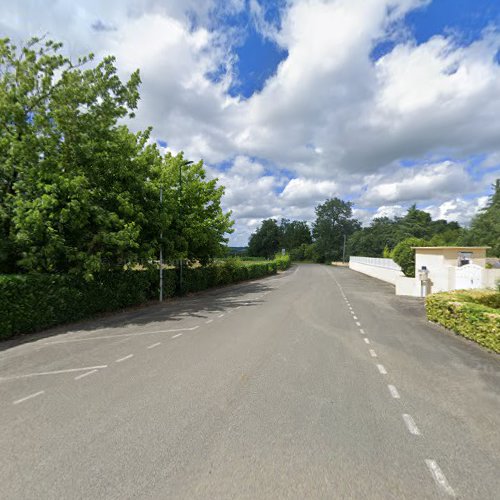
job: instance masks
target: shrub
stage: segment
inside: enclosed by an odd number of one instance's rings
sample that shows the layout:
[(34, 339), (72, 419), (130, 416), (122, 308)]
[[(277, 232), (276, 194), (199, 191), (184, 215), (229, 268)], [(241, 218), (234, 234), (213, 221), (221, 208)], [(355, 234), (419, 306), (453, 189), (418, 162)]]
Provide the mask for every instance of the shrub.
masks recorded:
[[(140, 304), (158, 297), (159, 270), (128, 270), (124, 271), (96, 274), (92, 281), (87, 281), (82, 277), (74, 275), (44, 274), (0, 275), (0, 303), (2, 307), (0, 318), (0, 339), (5, 339), (17, 333), (27, 333), (63, 323), (80, 320), (98, 313), (120, 309), (128, 306)], [(238, 259), (230, 259), (207, 266), (194, 268), (184, 267), (182, 290), (180, 288), (178, 269), (163, 269), (163, 297), (167, 298), (179, 294), (201, 291), (211, 287), (224, 285), (249, 279), (259, 278), (272, 274), (289, 266), (289, 257), (281, 257), (273, 261), (243, 262)]]
[(480, 344), (500, 354), (500, 293), (493, 291), (460, 291), (432, 294), (426, 298), (427, 318), (436, 322), (455, 332)]
[(410, 247), (422, 246), (426, 245), (426, 241), (420, 238), (410, 237), (398, 243), (390, 254), (392, 258), (401, 268), (406, 277), (415, 277), (415, 251)]

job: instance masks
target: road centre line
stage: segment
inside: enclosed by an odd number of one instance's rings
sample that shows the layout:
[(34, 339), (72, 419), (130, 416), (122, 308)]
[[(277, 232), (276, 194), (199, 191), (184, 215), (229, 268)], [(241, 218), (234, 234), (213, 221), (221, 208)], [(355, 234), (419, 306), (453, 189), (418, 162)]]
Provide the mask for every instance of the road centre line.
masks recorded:
[(370, 356), (373, 357), (377, 357), (377, 356), (376, 352), (372, 349), (370, 349), (369, 352), (370, 352)]
[(79, 368), (74, 368), (43, 372), (38, 372), (26, 374), (10, 376), (6, 377), (0, 377), (0, 382), (8, 380), (17, 380), (17, 379), (33, 377), (37, 376), (54, 375), (68, 373), (83, 371), (88, 371), (94, 369), (98, 369), (107, 368), (108, 365), (101, 365), (99, 366), (95, 366)]
[(365, 333), (364, 329), (360, 328), (360, 333), (364, 335)]
[(394, 385), (389, 384), (388, 387), (392, 397), (396, 399), (400, 399), (400, 397), (399, 393)]
[(15, 405), (19, 404), (23, 402), (36, 397), (45, 393), (45, 392), (46, 391), (42, 390), (38, 392), (27, 396), (14, 401), (12, 404)]
[(162, 342), (158, 342), (156, 343), (155, 343), (147, 347), (147, 349), (151, 349), (156, 347), (162, 344), (160, 343)]
[(402, 416), (405, 423), (410, 433), (414, 435), (421, 435), (420, 431), (417, 426), (411, 415), (407, 414), (403, 414)]
[(174, 339), (179, 337), (183, 335), (182, 333), (175, 335), (170, 338), (173, 339)]
[(435, 481), (440, 488), (447, 494), (452, 497), (457, 497), (453, 489), (448, 482), (445, 476), (438, 465), (435, 460), (427, 459), (426, 458), (425, 462)]
[(209, 324), (214, 321), (213, 320), (213, 319), (210, 319), (208, 320), (204, 323)]
[(133, 357), (133, 354), (130, 354), (126, 356), (118, 359), (114, 361), (117, 363), (119, 363), (129, 359)]
[(113, 338), (125, 337), (140, 336), (158, 333), (168, 333), (188, 331), (192, 331), (198, 329), (200, 325), (189, 328), (174, 329), (154, 331), (142, 332), (119, 334), (102, 336), (90, 337), (78, 339), (72, 339), (64, 340), (49, 342), (44, 343), (44, 345), (48, 345), (68, 343), (85, 341), (106, 339)]
[(353, 315), (353, 319), (357, 320), (358, 319), (356, 315)]
[(359, 321), (356, 321), (356, 324), (359, 328), (361, 325)]
[(364, 340), (366, 344), (370, 344), (370, 343), (369, 339), (365, 337)]
[(224, 313), (219, 315), (218, 314), (218, 318), (220, 318), (224, 317)]
[(97, 373), (98, 371), (99, 370), (95, 369), (88, 372), (86, 372), (75, 377), (74, 376), (74, 380), (78, 380), (83, 378), (94, 373)]
[(382, 364), (377, 364), (377, 367), (380, 373), (384, 375), (388, 374), (387, 373), (386, 369), (385, 368)]

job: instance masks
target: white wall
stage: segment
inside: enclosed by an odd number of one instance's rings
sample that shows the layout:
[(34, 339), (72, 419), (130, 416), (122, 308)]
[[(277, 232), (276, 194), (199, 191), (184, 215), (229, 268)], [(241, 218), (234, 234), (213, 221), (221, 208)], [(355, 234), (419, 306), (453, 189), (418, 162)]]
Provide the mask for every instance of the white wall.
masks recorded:
[(500, 269), (494, 268), (490, 269), (484, 269), (483, 272), (483, 286), (486, 288), (496, 288), (496, 281), (500, 279)]
[(396, 278), (396, 295), (409, 296), (414, 296), (418, 297), (421, 296), (421, 287), (420, 282), (417, 278), (413, 278), (404, 276), (400, 276)]
[[(398, 277), (404, 276), (401, 270), (393, 269), (386, 268), (379, 265), (372, 265), (365, 263), (360, 262), (356, 260), (361, 258), (351, 258), (349, 264), (349, 268), (362, 273), (395, 285)], [(382, 260), (391, 260), (389, 259), (379, 259)]]

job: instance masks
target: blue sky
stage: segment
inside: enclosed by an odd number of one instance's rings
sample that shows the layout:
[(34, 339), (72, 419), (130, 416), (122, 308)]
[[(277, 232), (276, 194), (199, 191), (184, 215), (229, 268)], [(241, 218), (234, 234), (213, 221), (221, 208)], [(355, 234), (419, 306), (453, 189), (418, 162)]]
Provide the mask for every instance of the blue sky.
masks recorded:
[(315, 205), (334, 195), (355, 202), (355, 214), (367, 225), (374, 216), (402, 214), (413, 202), (436, 217), (467, 223), (486, 202), (495, 178), (500, 177), (500, 2), (491, 0), (126, 0), (87, 0), (76, 6), (71, 0), (0, 3), (0, 32), (18, 41), (46, 33), (62, 43), (73, 58), (93, 51), (98, 59), (109, 54), (115, 55), (120, 76), (125, 79), (138, 67), (142, 78), (140, 107), (129, 127), (138, 130), (153, 126), (153, 138), (164, 151), (176, 153), (182, 150), (189, 159), (205, 161), (209, 173), (227, 188), (223, 206), (234, 213), (236, 232), (230, 237), (233, 245), (244, 245), (261, 220), (270, 216), (313, 221)]

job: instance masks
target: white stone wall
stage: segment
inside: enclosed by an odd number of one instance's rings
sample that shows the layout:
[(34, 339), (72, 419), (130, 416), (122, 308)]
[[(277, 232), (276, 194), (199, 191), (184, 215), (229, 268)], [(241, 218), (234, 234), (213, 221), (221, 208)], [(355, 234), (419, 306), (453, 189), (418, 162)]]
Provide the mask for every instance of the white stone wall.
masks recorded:
[(404, 276), (398, 265), (390, 259), (379, 259), (363, 257), (351, 257), (349, 263), (349, 268), (362, 273), (389, 283), (396, 285), (396, 281), (398, 277)]

